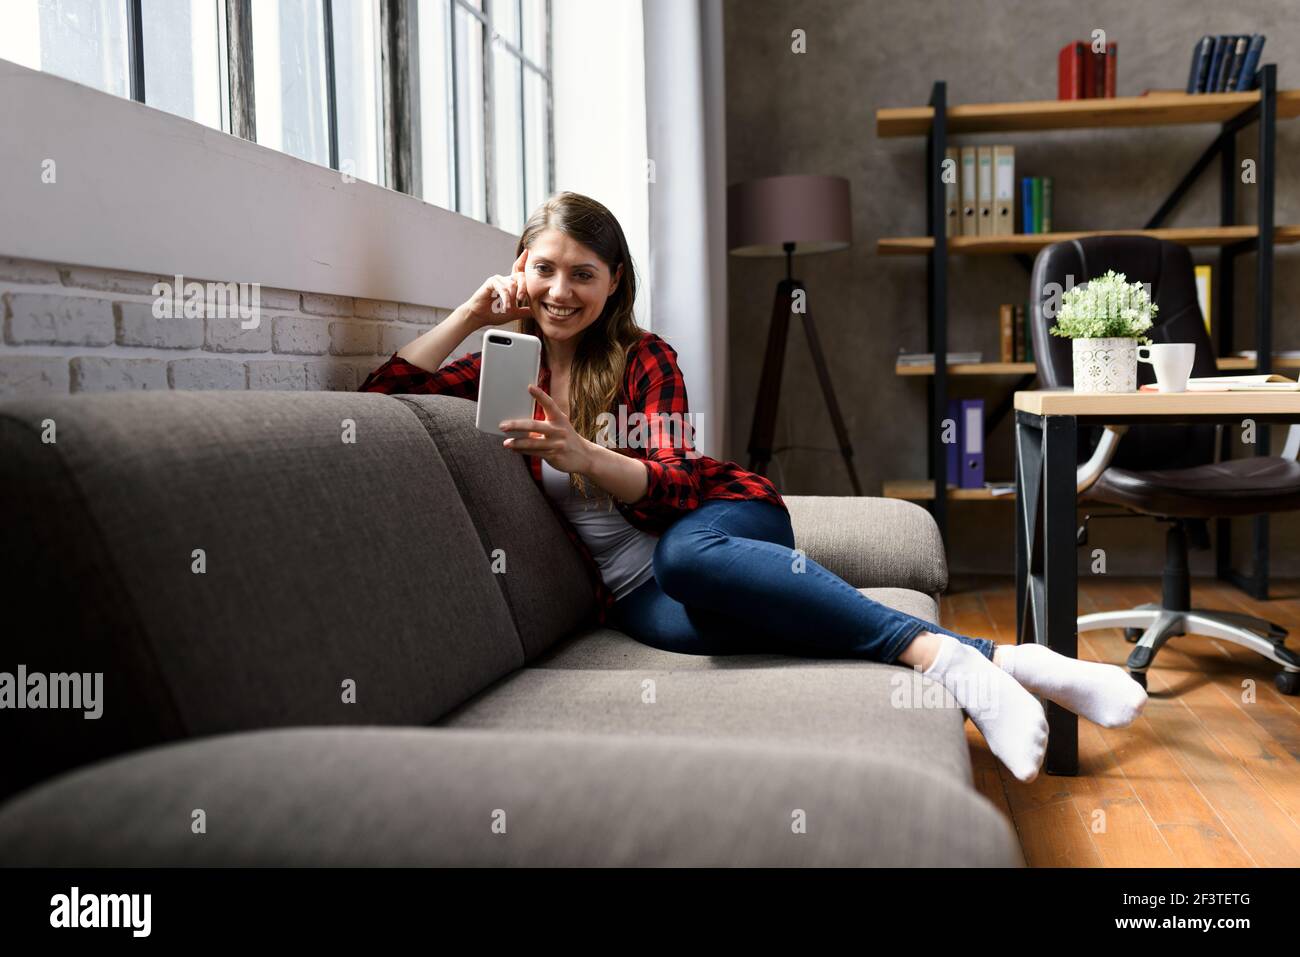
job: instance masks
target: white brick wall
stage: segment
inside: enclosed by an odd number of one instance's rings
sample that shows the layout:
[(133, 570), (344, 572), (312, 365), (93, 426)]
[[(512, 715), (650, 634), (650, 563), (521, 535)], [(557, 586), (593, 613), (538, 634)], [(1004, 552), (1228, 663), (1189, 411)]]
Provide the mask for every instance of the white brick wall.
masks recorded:
[[(243, 318), (211, 316), (167, 319), (154, 316), (154, 283), (174, 283), (173, 276), (123, 272), (0, 257), (0, 397), (143, 389), (352, 390), (395, 351), (446, 317), (451, 309), (291, 290), (260, 288), (260, 323), (254, 329), (242, 329)], [(475, 336), (451, 355), (453, 359), (480, 346)], [(185, 282), (205, 282), (206, 278), (185, 276)]]

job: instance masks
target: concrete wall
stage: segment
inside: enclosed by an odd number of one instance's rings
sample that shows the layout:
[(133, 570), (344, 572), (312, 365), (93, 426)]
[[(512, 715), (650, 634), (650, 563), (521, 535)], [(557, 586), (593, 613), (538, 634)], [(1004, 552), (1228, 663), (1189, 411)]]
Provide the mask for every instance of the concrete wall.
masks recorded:
[[(1264, 62), (1277, 63), (1280, 88), (1300, 87), (1300, 23), (1293, 1), (1273, 0), (1228, 6), (1212, 0), (967, 0), (960, 2), (785, 0), (725, 0), (728, 182), (769, 175), (809, 172), (844, 176), (851, 182), (855, 244), (846, 252), (795, 259), (795, 275), (804, 280), (868, 494), (879, 494), (884, 478), (924, 476), (926, 459), (925, 378), (895, 376), (892, 361), (898, 350), (925, 351), (925, 261), (919, 257), (880, 257), (874, 251), (878, 237), (924, 234), (923, 138), (877, 138), (873, 113), (880, 107), (925, 105), (934, 80), (946, 80), (950, 104), (1055, 98), (1057, 50), (1102, 28), (1118, 45), (1118, 94), (1185, 87), (1192, 45), (1204, 33), (1261, 32), (1267, 35)], [(955, 137), (957, 144), (1012, 143), (1017, 149), (1017, 175), (1053, 176), (1057, 229), (1134, 228), (1149, 217), (1216, 133), (1214, 125)], [(776, 445), (814, 446), (781, 452), (769, 473), (791, 494), (852, 494), (800, 327), (792, 325)], [(732, 441), (728, 456), (744, 462), (775, 283), (785, 274), (783, 261), (731, 258), (729, 266)], [(950, 348), (998, 356), (997, 306), (1027, 297), (1028, 273), (1010, 257), (950, 258)], [(948, 558), (953, 571), (1012, 571), (1014, 544), (1010, 502), (952, 503)], [(1091, 544), (1106, 548), (1111, 573), (1157, 574), (1163, 562), (1163, 528), (1147, 520), (1094, 525)], [(1276, 251), (1274, 298), (1274, 348), (1300, 348), (1300, 246)], [(1300, 119), (1278, 124), (1276, 223), (1300, 223)], [(1170, 226), (1218, 224), (1218, 175), (1215, 166), (1166, 223)], [(1273, 519), (1273, 573), (1299, 575), (1300, 515)], [(1237, 348), (1252, 348), (1254, 256), (1245, 256), (1237, 270)], [(1005, 420), (988, 439), (988, 478), (1012, 478), (1011, 427)], [(998, 403), (1015, 379), (950, 378), (952, 394)], [(1240, 185), (1237, 200), (1242, 222), (1253, 222), (1256, 186)], [(1239, 159), (1256, 156), (1255, 126), (1238, 139)], [(1194, 573), (1213, 573), (1212, 552), (1193, 553)], [(806, 30), (807, 53), (791, 52), (791, 31)], [(1246, 545), (1248, 520), (1235, 521), (1235, 546)], [(1193, 250), (1196, 262), (1215, 262), (1214, 250)], [(1272, 450), (1280, 450), (1284, 431), (1274, 431)]]

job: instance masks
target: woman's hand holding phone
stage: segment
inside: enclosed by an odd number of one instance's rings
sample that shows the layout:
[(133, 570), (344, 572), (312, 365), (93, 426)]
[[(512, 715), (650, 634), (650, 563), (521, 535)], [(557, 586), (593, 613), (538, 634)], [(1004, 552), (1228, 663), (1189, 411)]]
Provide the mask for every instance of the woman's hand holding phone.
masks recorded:
[(532, 315), (525, 279), (525, 268), (529, 250), (525, 249), (514, 263), (509, 275), (496, 275), (489, 277), (475, 293), (460, 308), (476, 328), (501, 325)]

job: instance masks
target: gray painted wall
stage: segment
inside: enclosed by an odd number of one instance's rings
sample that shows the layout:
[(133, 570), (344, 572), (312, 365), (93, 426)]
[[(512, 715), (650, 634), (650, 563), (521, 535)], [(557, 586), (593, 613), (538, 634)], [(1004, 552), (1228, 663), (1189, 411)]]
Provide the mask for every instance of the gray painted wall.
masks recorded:
[[(892, 359), (899, 349), (925, 350), (925, 259), (876, 255), (878, 237), (924, 234), (923, 138), (877, 138), (875, 109), (926, 104), (934, 80), (947, 80), (950, 104), (1055, 98), (1057, 50), (1101, 27), (1118, 45), (1118, 95), (1184, 87), (1193, 43), (1204, 33), (1267, 33), (1264, 62), (1278, 63), (1280, 88), (1300, 88), (1300, 23), (1293, 0), (1224, 4), (1215, 0), (967, 0), (960, 2), (785, 0), (725, 0), (728, 182), (793, 172), (841, 175), (851, 182), (855, 243), (847, 252), (795, 258), (795, 274), (804, 281), (868, 495), (880, 493), (882, 479), (925, 474), (925, 378), (895, 376)], [(1018, 175), (1053, 176), (1057, 229), (1133, 228), (1146, 220), (1214, 136), (1213, 125), (1145, 129), (967, 136), (959, 144), (1014, 143)], [(781, 452), (769, 473), (790, 494), (852, 494), (800, 326), (791, 328), (776, 445), (816, 446)], [(729, 258), (732, 458), (744, 463), (773, 294), (784, 261)], [(987, 359), (998, 356), (997, 306), (1026, 297), (1028, 275), (1010, 256), (950, 258), (950, 350), (982, 349)], [(1012, 572), (1015, 553), (1010, 502), (955, 502), (950, 510), (949, 562), (953, 572)], [(1159, 574), (1163, 561), (1163, 527), (1148, 519), (1094, 524), (1091, 545), (1106, 548), (1110, 573)], [(1300, 348), (1300, 246), (1280, 247), (1275, 259), (1274, 348)], [(1276, 223), (1300, 223), (1299, 118), (1278, 124)], [(1170, 227), (1218, 224), (1217, 166), (1166, 222)], [(1300, 514), (1272, 519), (1274, 575), (1299, 575)], [(1237, 270), (1237, 348), (1253, 348), (1254, 256), (1246, 256)], [(1012, 478), (1011, 425), (1005, 420), (989, 438), (988, 478)], [(955, 394), (997, 403), (1014, 379), (950, 378)], [(1237, 191), (1241, 222), (1253, 222), (1254, 185)], [(1245, 564), (1249, 520), (1234, 522), (1234, 550)], [(1256, 155), (1256, 127), (1240, 136), (1239, 159)], [(1194, 574), (1212, 574), (1212, 552), (1192, 553)], [(791, 31), (807, 31), (807, 53), (791, 52)], [(1197, 262), (1214, 262), (1214, 251), (1193, 250)], [(1272, 449), (1279, 452), (1285, 432), (1276, 430)]]

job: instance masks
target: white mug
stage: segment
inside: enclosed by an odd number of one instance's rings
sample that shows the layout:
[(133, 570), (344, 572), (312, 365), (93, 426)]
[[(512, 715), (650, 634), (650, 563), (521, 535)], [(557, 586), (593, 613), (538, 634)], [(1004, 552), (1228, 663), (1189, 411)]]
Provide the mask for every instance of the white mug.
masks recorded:
[[(1149, 363), (1153, 366), (1157, 383), (1157, 392), (1185, 392), (1190, 374), (1193, 368), (1196, 348), (1194, 343), (1163, 343), (1137, 347), (1137, 359), (1141, 362)], [(1148, 354), (1144, 355), (1144, 349)]]

